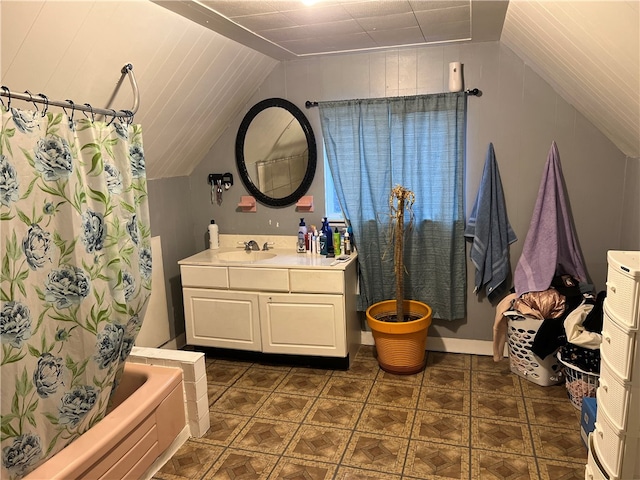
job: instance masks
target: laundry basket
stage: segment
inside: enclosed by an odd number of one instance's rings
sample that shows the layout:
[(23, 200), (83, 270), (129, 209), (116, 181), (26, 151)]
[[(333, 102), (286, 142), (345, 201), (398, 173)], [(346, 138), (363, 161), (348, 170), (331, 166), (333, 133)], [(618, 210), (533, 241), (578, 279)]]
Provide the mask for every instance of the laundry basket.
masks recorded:
[(567, 394), (571, 402), (576, 409), (581, 410), (583, 398), (588, 397), (595, 398), (598, 385), (599, 374), (594, 373), (589, 373), (561, 359), (560, 352), (557, 352), (557, 358), (564, 370), (566, 381)]
[(543, 360), (531, 351), (534, 338), (542, 321), (531, 317), (516, 316), (508, 319), (507, 341), (510, 365), (510, 371), (540, 386), (549, 386), (561, 383), (564, 379), (562, 369), (555, 355), (549, 355)]

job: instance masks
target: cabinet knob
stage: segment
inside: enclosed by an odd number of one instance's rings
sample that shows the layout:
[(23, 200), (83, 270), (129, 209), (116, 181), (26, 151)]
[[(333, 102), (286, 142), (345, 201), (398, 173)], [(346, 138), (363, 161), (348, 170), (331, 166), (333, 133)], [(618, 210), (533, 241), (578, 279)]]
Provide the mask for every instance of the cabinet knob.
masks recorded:
[(605, 381), (604, 381), (600, 378), (599, 382), (600, 386), (604, 391), (606, 393), (608, 393), (608, 386)]

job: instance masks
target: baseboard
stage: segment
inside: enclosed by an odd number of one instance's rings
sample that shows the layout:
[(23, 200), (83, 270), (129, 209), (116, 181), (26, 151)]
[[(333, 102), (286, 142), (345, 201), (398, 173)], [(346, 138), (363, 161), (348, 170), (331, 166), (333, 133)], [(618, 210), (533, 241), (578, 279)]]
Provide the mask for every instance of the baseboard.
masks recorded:
[[(427, 337), (427, 341), (426, 350), (443, 352), (493, 356), (493, 341), (488, 341), (439, 337)], [(369, 331), (361, 331), (361, 343), (364, 345), (374, 345), (373, 333)]]

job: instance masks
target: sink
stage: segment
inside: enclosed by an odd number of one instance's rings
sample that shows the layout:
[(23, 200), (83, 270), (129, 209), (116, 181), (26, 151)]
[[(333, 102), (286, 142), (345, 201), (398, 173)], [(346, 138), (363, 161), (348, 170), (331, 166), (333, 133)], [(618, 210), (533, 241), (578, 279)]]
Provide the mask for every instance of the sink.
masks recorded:
[(217, 257), (220, 261), (229, 262), (249, 263), (261, 260), (265, 260), (273, 258), (277, 255), (276, 254), (264, 251), (243, 251), (239, 251), (223, 252), (218, 254)]

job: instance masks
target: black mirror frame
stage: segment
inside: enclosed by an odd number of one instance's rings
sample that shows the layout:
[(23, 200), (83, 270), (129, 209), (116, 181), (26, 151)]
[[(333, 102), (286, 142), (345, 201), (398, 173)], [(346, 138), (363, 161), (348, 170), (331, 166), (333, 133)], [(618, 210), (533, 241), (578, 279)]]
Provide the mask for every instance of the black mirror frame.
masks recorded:
[[(270, 98), (259, 102), (250, 109), (245, 116), (239, 128), (236, 140), (236, 162), (240, 177), (247, 190), (261, 203), (274, 207), (282, 207), (294, 204), (309, 190), (314, 177), (317, 164), (317, 148), (314, 134), (310, 123), (302, 111), (295, 105), (287, 100), (280, 98)], [(300, 185), (292, 194), (282, 198), (274, 198), (266, 195), (258, 189), (249, 176), (244, 157), (244, 144), (249, 126), (255, 117), (264, 110), (272, 107), (283, 108), (290, 112), (298, 121), (305, 135), (308, 147), (309, 157), (305, 175)]]

